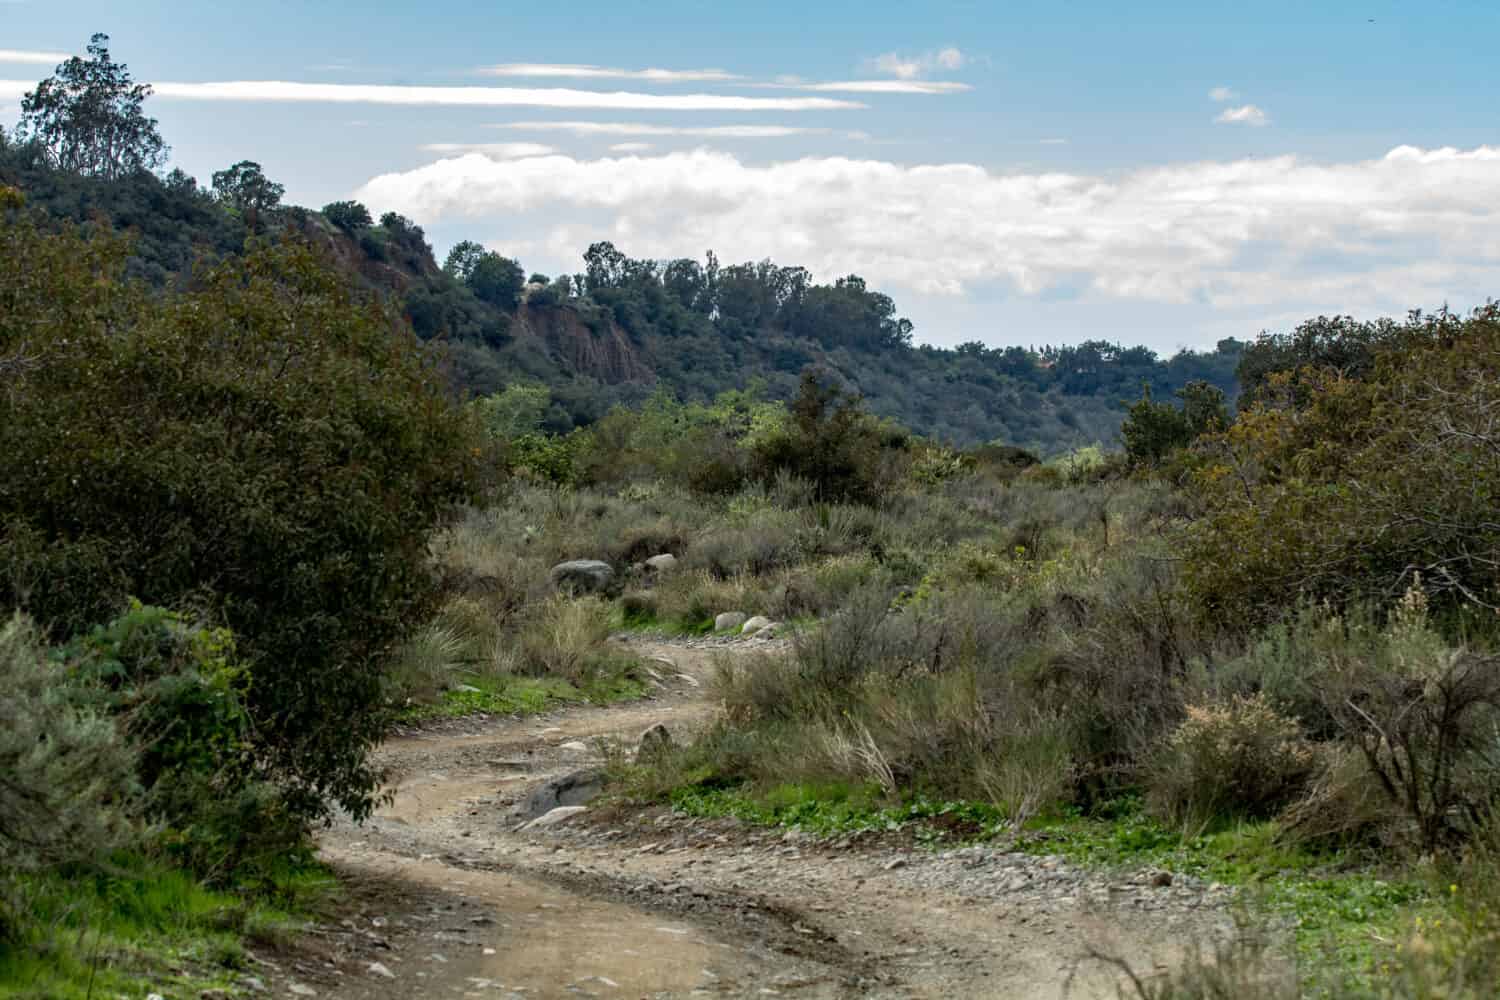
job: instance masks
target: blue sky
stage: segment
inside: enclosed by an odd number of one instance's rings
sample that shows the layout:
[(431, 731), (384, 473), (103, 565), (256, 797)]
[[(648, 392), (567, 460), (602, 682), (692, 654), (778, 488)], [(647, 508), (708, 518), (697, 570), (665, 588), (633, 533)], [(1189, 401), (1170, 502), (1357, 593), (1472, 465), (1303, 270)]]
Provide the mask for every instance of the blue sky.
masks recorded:
[(1399, 314), (1412, 307), (1471, 306), (1500, 291), (1500, 75), (1492, 54), (1500, 3), (824, 3), (314, 4), (208, 5), (0, 0), (0, 123), (15, 121), (21, 91), (51, 71), (50, 56), (81, 50), (92, 30), (110, 33), (112, 53), (160, 91), (150, 104), (179, 166), (199, 177), (248, 157), (286, 185), (288, 201), (316, 206), (350, 196), (415, 217), (439, 248), (473, 237), (546, 273), (578, 269), (578, 254), (594, 239), (611, 239), (631, 255), (775, 259), (827, 278), (855, 271), (892, 295), (924, 341), (1047, 344), (1099, 337), (1172, 349), (1282, 328), (1315, 313)]

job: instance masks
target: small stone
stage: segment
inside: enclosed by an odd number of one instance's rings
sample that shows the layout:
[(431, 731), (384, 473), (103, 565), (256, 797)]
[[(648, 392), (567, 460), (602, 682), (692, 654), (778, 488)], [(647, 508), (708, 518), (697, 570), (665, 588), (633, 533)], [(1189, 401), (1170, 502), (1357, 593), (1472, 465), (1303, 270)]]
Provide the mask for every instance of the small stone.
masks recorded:
[(396, 978), (393, 972), (380, 962), (373, 962), (368, 965), (367, 969), (370, 974), (390, 979)]
[(522, 829), (532, 829), (556, 825), (586, 811), (587, 807), (579, 805), (573, 806), (561, 806), (553, 809), (526, 824)]
[(635, 758), (637, 764), (645, 763), (660, 756), (671, 749), (673, 745), (673, 741), (669, 731), (662, 723), (656, 723), (646, 730), (639, 739)]
[(738, 629), (748, 620), (748, 616), (743, 612), (731, 611), (718, 614), (715, 619), (714, 624), (715, 631), (722, 631)]
[(891, 860), (884, 866), (886, 871), (891, 871), (906, 867), (908, 863), (905, 859), (897, 857)]
[(288, 987), (289, 991), (295, 995), (302, 996), (317, 996), (316, 990), (303, 984), (293, 982)]
[(571, 741), (560, 744), (559, 749), (568, 752), (588, 752), (589, 748), (586, 744), (580, 741)]
[(746, 635), (750, 635), (759, 631), (772, 624), (771, 620), (763, 616), (757, 615), (744, 621), (741, 627), (741, 634)]
[(659, 574), (667, 572), (675, 568), (677, 561), (676, 557), (668, 552), (647, 558), (644, 563), (645, 567)]
[(549, 579), (553, 586), (562, 591), (577, 594), (597, 593), (609, 587), (614, 578), (614, 571), (608, 564), (598, 560), (573, 560), (555, 565), (549, 572)]

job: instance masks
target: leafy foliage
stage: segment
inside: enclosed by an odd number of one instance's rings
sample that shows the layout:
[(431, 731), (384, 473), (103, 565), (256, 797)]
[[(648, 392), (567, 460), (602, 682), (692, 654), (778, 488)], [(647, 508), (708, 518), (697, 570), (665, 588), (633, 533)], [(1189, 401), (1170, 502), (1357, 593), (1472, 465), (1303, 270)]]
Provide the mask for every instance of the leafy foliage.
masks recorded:
[(161, 606), (202, 606), (236, 632), (253, 676), (249, 701), (259, 749), (300, 810), (316, 813), (330, 796), (357, 814), (367, 811), (376, 782), (364, 754), (380, 731), (379, 661), (388, 649), (425, 611), (432, 585), (425, 563), (427, 533), (453, 504), (473, 495), (478, 440), (445, 395), (440, 378), (417, 346), (379, 309), (359, 300), (304, 247), (263, 246), (203, 274), (195, 290), (150, 300), (121, 279), (127, 244), (112, 236), (44, 232), (23, 216), (0, 222), (0, 344), (6, 375), (0, 398), (0, 452), (12, 458), (0, 490), (0, 603), (26, 608), (60, 635), (81, 632), (110, 617), (128, 594)]
[(373, 219), (368, 210), (363, 204), (356, 201), (337, 201), (324, 206), (322, 210), (323, 214), (331, 224), (346, 232), (353, 233), (370, 227), (373, 223)]
[(88, 58), (72, 57), (57, 67), (55, 75), (44, 80), (23, 98), (18, 138), (22, 143), (34, 145), (52, 166), (65, 172), (111, 180), (156, 168), (166, 161), (168, 149), (159, 133), (156, 120), (145, 115), (142, 105), (152, 91), (149, 85), (134, 82), (125, 64), (114, 62), (109, 54), (107, 34), (94, 34), (87, 47)]
[(278, 208), (285, 186), (266, 178), (259, 163), (244, 160), (212, 175), (212, 188), (215, 196), (236, 214), (245, 219), (252, 232), (258, 231), (263, 217)]
[(0, 629), (0, 783), (0, 936), (5, 939), (22, 914), (13, 913), (9, 876), (63, 863), (98, 860), (134, 837), (135, 753), (107, 716), (82, 705), (62, 666), (48, 657), (41, 635), (29, 621), (15, 614)]
[(1206, 511), (1193, 533), (1190, 580), (1203, 602), (1225, 611), (1251, 611), (1264, 617), (1306, 595), (1344, 601), (1368, 599), (1389, 603), (1417, 578), (1451, 610), (1463, 605), (1492, 610), (1500, 605), (1500, 533), (1492, 515), (1500, 489), (1500, 456), (1493, 424), (1500, 409), (1500, 307), (1490, 305), (1462, 318), (1449, 314), (1413, 318), (1396, 333), (1406, 346), (1379, 352), (1362, 379), (1326, 368), (1272, 375), (1258, 400), (1225, 433), (1206, 440), (1194, 488)]

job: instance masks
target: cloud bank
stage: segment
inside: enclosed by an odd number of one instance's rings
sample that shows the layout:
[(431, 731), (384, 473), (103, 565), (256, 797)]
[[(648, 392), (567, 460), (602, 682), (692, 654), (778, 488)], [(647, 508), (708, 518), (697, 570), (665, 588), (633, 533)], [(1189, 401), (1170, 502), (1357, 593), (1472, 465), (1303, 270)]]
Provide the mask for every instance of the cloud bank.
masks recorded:
[[(534, 88), (336, 84), (280, 81), (219, 81), (194, 83), (164, 82), (153, 84), (156, 95), (163, 98), (208, 101), (302, 103), (310, 102), (397, 105), (436, 105), (482, 107), (515, 106), (628, 110), (702, 111), (795, 111), (856, 109), (866, 107), (859, 102), (817, 97), (767, 97), (701, 94), (667, 95), (626, 92), (600, 92), (563, 88)], [(19, 94), (36, 86), (32, 82), (0, 81), (0, 96), (6, 96), (13, 87), (20, 87)]]
[(963, 163), (911, 166), (872, 160), (821, 157), (755, 166), (723, 152), (702, 150), (654, 156), (581, 160), (559, 155), (500, 161), (477, 155), (449, 158), (406, 172), (377, 175), (356, 194), (374, 207), (401, 211), (425, 222), (536, 212), (525, 224), (544, 230), (534, 242), (571, 257), (590, 239), (610, 234), (632, 255), (667, 257), (714, 247), (724, 260), (771, 258), (808, 266), (824, 277), (855, 271), (883, 286), (956, 296), (976, 286), (998, 285), (1024, 295), (1088, 296), (1229, 308), (1310, 303), (1317, 309), (1427, 304), (1492, 286), (1500, 247), (1500, 148), (1424, 150), (1403, 145), (1378, 159), (1314, 164), (1290, 157), (1169, 165), (1109, 176), (1056, 173), (1000, 174)]
[(739, 75), (718, 69), (670, 70), (655, 68), (632, 70), (581, 64), (510, 63), (483, 67), (476, 71), (481, 75), (500, 77), (563, 78), (592, 79), (624, 79), (656, 83), (702, 82), (729, 81), (741, 79)]
[(71, 57), (67, 53), (4, 49), (0, 49), (0, 64), (32, 64), (54, 66), (67, 61)]

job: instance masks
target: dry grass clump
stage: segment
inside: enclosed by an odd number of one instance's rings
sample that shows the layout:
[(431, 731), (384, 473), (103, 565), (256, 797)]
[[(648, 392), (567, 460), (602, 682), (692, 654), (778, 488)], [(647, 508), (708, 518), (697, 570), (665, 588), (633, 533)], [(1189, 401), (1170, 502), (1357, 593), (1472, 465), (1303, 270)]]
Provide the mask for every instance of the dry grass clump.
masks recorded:
[(1147, 766), (1148, 806), (1170, 824), (1196, 835), (1216, 820), (1231, 818), (1269, 818), (1291, 801), (1302, 789), (1315, 764), (1315, 754), (1296, 721), (1279, 713), (1262, 694), (1186, 706), (1186, 718), (1164, 739)]

